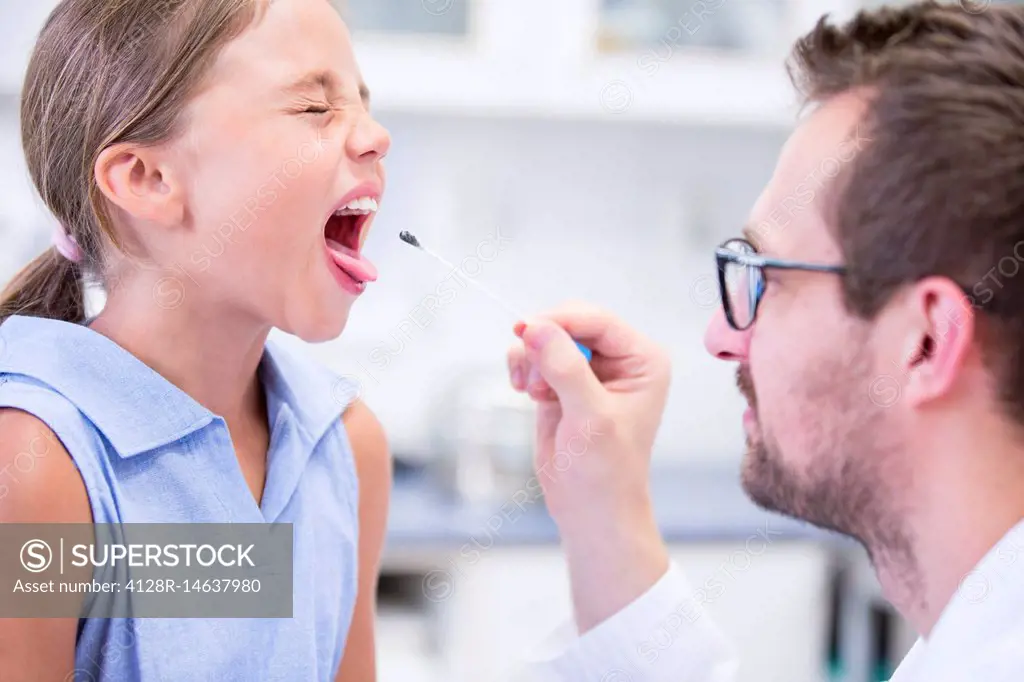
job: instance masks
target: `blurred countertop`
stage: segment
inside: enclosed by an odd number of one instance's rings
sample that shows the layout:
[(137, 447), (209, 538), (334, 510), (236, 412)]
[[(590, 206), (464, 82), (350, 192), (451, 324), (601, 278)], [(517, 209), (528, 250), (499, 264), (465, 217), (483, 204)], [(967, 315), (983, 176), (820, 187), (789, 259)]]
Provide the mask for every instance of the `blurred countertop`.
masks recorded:
[[(399, 466), (395, 470), (388, 527), (387, 550), (391, 552), (449, 551), (475, 539), (480, 546), (525, 546), (558, 544), (558, 530), (547, 512), (542, 498), (530, 494), (533, 489), (524, 484), (520, 492), (486, 503), (469, 503), (446, 491), (426, 468)], [(808, 541), (830, 544), (843, 541), (837, 535), (820, 530), (806, 523), (761, 510), (747, 498), (740, 485), (738, 470), (727, 468), (700, 469), (680, 467), (654, 470), (651, 477), (651, 488), (658, 524), (668, 543), (715, 542), (740, 542), (759, 535), (787, 541)]]

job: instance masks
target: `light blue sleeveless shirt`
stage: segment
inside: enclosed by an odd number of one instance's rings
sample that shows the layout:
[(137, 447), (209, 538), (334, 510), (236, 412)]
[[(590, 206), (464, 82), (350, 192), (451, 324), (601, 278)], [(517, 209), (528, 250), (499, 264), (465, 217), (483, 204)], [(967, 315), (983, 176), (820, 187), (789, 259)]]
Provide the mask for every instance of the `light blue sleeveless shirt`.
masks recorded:
[(343, 653), (357, 592), (358, 484), (351, 448), (340, 417), (353, 391), (325, 369), (269, 341), (259, 371), (265, 389), (271, 434), (264, 496), (258, 506), (239, 468), (226, 423), (115, 343), (84, 326), (52, 320), (14, 316), (0, 326), (0, 406), (27, 411), (46, 423), (62, 442), (83, 477), (95, 523), (292, 523), (294, 532), (293, 619), (81, 619), (76, 651), (76, 675), (66, 682), (250, 681), (326, 682), (334, 678)]

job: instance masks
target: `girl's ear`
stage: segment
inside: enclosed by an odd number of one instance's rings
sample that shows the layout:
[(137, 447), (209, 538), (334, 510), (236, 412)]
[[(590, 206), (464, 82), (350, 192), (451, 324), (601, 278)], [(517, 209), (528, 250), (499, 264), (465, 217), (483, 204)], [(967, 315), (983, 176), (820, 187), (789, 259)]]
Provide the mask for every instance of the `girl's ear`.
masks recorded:
[(109, 202), (133, 218), (169, 228), (182, 223), (185, 213), (185, 198), (182, 187), (170, 165), (170, 159), (165, 150), (159, 147), (145, 147), (129, 144), (119, 144), (106, 149), (99, 155), (94, 168), (95, 178), (99, 189)]

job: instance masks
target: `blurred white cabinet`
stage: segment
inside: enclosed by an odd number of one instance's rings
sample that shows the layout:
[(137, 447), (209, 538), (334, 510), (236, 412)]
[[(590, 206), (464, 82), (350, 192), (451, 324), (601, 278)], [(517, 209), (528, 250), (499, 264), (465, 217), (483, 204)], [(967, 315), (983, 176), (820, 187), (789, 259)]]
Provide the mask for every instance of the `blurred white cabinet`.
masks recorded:
[[(828, 644), (830, 559), (827, 550), (812, 544), (778, 542), (766, 547), (757, 543), (675, 544), (671, 549), (674, 560), (682, 566), (695, 590), (705, 589), (707, 612), (738, 647), (742, 665), (736, 682), (820, 682), (825, 676)], [(564, 557), (557, 548), (496, 549), (482, 553), (479, 562), (428, 577), (427, 587), (438, 600), (439, 632), (446, 681), (505, 682), (528, 652), (536, 652), (547, 636), (571, 620), (571, 595)], [(668, 631), (635, 634), (650, 645), (641, 655), (649, 657), (667, 643)]]
[(738, 124), (773, 127), (791, 127), (796, 109), (791, 85), (783, 68), (783, 59), (792, 39), (812, 26), (821, 13), (849, 14), (859, 0), (579, 0), (498, 2), (481, 0), (423, 0), (407, 4), (420, 13), (416, 21), (394, 17), (390, 28), (367, 3), (332, 0), (348, 7), (361, 66), (379, 109), (430, 113), (603, 120), (640, 120), (687, 124)]
[(340, 5), (343, 17), (347, 20), (351, 29), (361, 33), (371, 33), (412, 36), (445, 36), (459, 38), (465, 37), (471, 32), (470, 24), (472, 16), (471, 3), (464, 0), (344, 0)]
[(741, 55), (773, 57), (785, 50), (793, 24), (792, 17), (795, 4), (788, 0), (707, 0), (697, 3), (692, 0), (600, 0), (600, 29), (598, 40), (601, 51), (648, 51), (651, 58), (669, 60), (675, 50), (710, 50)]

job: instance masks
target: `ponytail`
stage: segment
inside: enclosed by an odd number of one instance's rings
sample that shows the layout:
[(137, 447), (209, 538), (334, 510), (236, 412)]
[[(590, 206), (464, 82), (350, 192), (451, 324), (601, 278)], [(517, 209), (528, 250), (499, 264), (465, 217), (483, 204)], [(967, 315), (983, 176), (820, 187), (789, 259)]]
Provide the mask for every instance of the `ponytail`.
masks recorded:
[(23, 315), (48, 318), (76, 323), (84, 322), (86, 315), (81, 266), (62, 256), (55, 248), (49, 248), (20, 271), (0, 293), (0, 324), (12, 315)]

